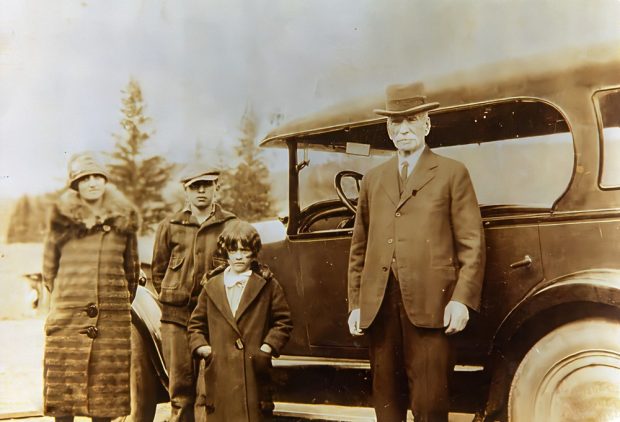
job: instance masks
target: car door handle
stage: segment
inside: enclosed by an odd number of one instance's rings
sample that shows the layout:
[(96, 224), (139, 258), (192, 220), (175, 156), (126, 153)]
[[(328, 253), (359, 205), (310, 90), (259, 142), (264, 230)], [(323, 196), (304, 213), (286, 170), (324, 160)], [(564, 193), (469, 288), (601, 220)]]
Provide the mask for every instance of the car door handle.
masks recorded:
[(529, 255), (525, 255), (523, 259), (519, 261), (515, 262), (509, 265), (513, 269), (514, 269), (522, 267), (526, 267), (531, 265), (533, 261), (531, 257)]

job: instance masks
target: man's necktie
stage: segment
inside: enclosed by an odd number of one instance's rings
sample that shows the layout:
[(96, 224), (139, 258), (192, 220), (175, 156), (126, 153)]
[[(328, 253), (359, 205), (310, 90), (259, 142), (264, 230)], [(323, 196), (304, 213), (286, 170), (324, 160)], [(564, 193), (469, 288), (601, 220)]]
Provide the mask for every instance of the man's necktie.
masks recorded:
[(400, 176), (399, 181), (399, 191), (401, 195), (405, 187), (408, 176), (408, 162), (404, 161), (401, 166)]

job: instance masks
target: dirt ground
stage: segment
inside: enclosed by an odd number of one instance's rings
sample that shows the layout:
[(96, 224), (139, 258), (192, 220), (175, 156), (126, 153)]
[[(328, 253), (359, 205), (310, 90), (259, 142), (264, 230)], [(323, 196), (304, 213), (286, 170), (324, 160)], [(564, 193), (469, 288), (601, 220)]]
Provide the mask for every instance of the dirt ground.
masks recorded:
[(44, 315), (32, 307), (33, 291), (28, 280), (21, 275), (40, 271), (42, 256), (42, 246), (38, 244), (16, 244), (10, 245), (0, 244), (0, 345), (0, 415), (13, 414), (17, 412), (35, 412), (42, 408), (42, 375), (43, 329)]
[(18, 415), (24, 413), (40, 413), (42, 408), (42, 369), (43, 347), (43, 318), (35, 318), (14, 321), (6, 320), (0, 321), (0, 369), (0, 415)]

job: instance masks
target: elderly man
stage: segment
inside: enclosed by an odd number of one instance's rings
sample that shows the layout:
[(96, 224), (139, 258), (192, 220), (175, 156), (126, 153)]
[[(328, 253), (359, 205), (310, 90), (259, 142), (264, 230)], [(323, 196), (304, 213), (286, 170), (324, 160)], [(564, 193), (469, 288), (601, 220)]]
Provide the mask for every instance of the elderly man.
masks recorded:
[(152, 279), (162, 305), (161, 329), (164, 358), (169, 374), (169, 391), (171, 402), (171, 415), (170, 422), (194, 422), (194, 407), (196, 395), (196, 376), (188, 341), (187, 324), (190, 316), (196, 305), (201, 288), (200, 280), (219, 263), (214, 262), (213, 254), (216, 250), (218, 236), (231, 221), (237, 218), (234, 215), (221, 209), (216, 200), (219, 170), (193, 165), (185, 169), (181, 178), (187, 202), (184, 209), (167, 218), (159, 224), (155, 240), (152, 265)]
[(362, 180), (350, 253), (348, 281), (349, 312), (349, 328), (352, 335), (368, 334), (370, 348), (370, 357), (373, 380), (373, 401), (378, 421), (405, 421), (408, 406), (412, 409), (416, 421), (447, 421), (449, 402), (448, 379), (453, 367), (452, 349), (449, 336), (464, 329), (468, 321), (470, 308), (475, 310), (479, 307), (485, 258), (483, 232), (478, 203), (467, 169), (459, 162), (435, 154), (424, 144), (431, 127), (428, 111), (439, 107), (439, 102), (427, 103), (421, 93), (422, 85), (388, 86), (385, 110), (374, 110), (377, 114), (387, 116), (387, 132), (398, 151), (397, 156), (369, 171)]

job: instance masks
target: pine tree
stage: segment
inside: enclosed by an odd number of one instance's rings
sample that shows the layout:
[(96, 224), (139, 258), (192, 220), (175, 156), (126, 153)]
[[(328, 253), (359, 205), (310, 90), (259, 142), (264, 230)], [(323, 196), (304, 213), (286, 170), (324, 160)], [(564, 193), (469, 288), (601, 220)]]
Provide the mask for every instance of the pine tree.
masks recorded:
[(125, 90), (120, 91), (124, 94), (121, 110), (123, 117), (120, 122), (123, 130), (123, 135), (114, 135), (116, 140), (113, 152), (109, 154), (112, 161), (108, 166), (110, 173), (111, 181), (135, 204), (139, 211), (142, 219), (141, 235), (151, 232), (156, 224), (170, 211), (170, 205), (165, 202), (162, 195), (162, 189), (168, 183), (173, 166), (160, 156), (144, 156), (143, 150), (145, 142), (149, 140), (154, 132), (145, 127), (151, 122), (150, 118), (144, 115), (144, 104), (141, 89), (137, 81), (132, 79)]
[(29, 242), (38, 242), (43, 240), (47, 229), (52, 204), (58, 197), (61, 191), (55, 191), (55, 192), (34, 196), (31, 200), (31, 208), (30, 217), (28, 221), (29, 231)]
[(39, 242), (43, 241), (48, 226), (50, 213), (52, 205), (65, 189), (61, 189), (56, 191), (31, 197), (24, 195), (18, 199), (13, 208), (9, 221), (6, 236), (7, 243)]
[(258, 221), (275, 215), (273, 209), (269, 182), (269, 170), (260, 157), (260, 151), (255, 144), (256, 132), (256, 119), (251, 109), (247, 108), (241, 120), (241, 130), (242, 134), (235, 149), (235, 153), (239, 159), (239, 164), (233, 169), (224, 170), (221, 179), (222, 188), (221, 193), (221, 201), (225, 208), (236, 214), (240, 218), (250, 221)]
[(11, 243), (28, 242), (30, 237), (29, 232), (29, 223), (31, 216), (31, 209), (32, 209), (29, 197), (26, 195), (22, 195), (16, 203), (11, 215), (7, 235), (7, 243)]

